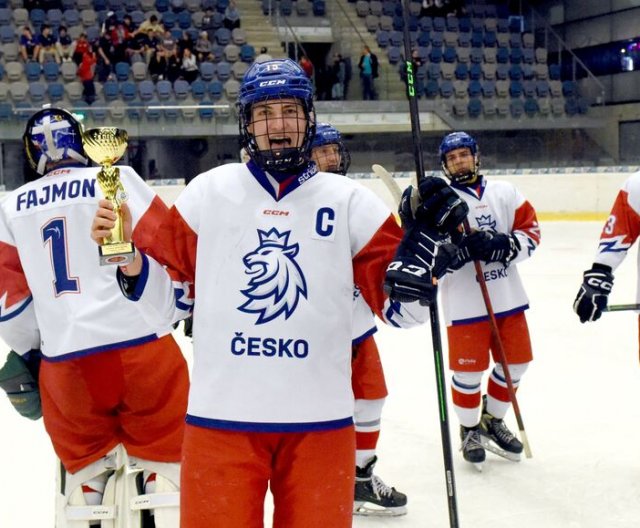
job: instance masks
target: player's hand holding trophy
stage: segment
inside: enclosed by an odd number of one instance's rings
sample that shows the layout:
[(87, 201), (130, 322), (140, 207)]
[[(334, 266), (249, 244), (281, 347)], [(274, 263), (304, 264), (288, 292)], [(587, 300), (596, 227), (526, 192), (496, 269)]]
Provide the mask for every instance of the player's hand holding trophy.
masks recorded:
[(83, 132), (83, 144), (86, 154), (96, 163), (102, 167), (97, 176), (97, 181), (106, 199), (113, 203), (113, 209), (117, 217), (115, 225), (109, 237), (105, 237), (99, 248), (100, 264), (105, 265), (115, 264), (120, 265), (126, 265), (132, 263), (135, 255), (133, 243), (124, 240), (124, 236), (121, 205), (127, 200), (127, 195), (120, 180), (120, 170), (113, 166), (124, 154), (127, 147), (128, 135), (125, 130), (112, 127), (100, 127), (87, 130)]

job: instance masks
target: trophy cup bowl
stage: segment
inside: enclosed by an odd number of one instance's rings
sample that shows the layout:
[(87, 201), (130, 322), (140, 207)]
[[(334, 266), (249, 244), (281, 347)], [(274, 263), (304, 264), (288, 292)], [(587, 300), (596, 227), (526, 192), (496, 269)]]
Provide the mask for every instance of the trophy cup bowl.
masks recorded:
[(121, 265), (129, 264), (134, 260), (135, 252), (132, 242), (124, 240), (121, 206), (126, 199), (126, 193), (120, 180), (120, 169), (112, 166), (124, 155), (127, 147), (128, 135), (125, 130), (113, 127), (100, 127), (87, 130), (83, 132), (83, 147), (88, 157), (101, 166), (96, 178), (105, 198), (113, 203), (113, 209), (117, 217), (115, 225), (111, 231), (111, 235), (105, 238), (99, 247), (100, 265), (107, 265), (114, 264)]
[(128, 142), (128, 134), (125, 130), (113, 127), (99, 127), (97, 128), (89, 129), (83, 132), (83, 144), (86, 154), (96, 163), (104, 167), (109, 167), (118, 161), (124, 154), (126, 150)]

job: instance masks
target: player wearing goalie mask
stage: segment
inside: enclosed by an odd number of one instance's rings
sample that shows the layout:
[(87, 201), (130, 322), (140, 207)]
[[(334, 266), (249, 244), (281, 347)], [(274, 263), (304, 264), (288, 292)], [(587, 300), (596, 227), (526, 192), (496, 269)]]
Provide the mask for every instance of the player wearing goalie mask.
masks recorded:
[[(516, 388), (533, 356), (525, 313), (528, 308), (528, 300), (517, 270), (517, 264), (531, 256), (540, 241), (540, 232), (534, 208), (511, 183), (485, 179), (479, 172), (479, 151), (475, 140), (467, 133), (455, 132), (445, 136), (440, 145), (439, 154), (444, 174), (451, 182), (451, 186), (470, 208), (468, 218), (471, 230), (458, 243), (458, 261), (440, 283), (449, 344), (449, 368), (453, 371), (452, 390), (454, 408), (461, 425), (462, 452), (465, 460), (475, 464), (483, 463), (486, 455), (484, 446), (496, 445), (510, 458), (519, 459), (523, 446), (502, 421), (511, 405), (504, 373), (497, 359), (487, 312), (476, 277), (473, 261), (480, 261), (513, 382)], [(486, 396), (482, 396), (482, 374), (490, 368), (491, 353), (494, 361), (487, 383)]]
[[(388, 394), (382, 365), (378, 349), (372, 333), (376, 331), (375, 322), (372, 312), (356, 288), (354, 292), (354, 317), (363, 318), (366, 324), (362, 334), (356, 326), (352, 344), (352, 386), (355, 399), (354, 420), (356, 435), (356, 480), (354, 498), (354, 513), (364, 515), (405, 515), (407, 499), (406, 495), (385, 484), (373, 471), (377, 461), (376, 448), (380, 433), (382, 409)], [(350, 157), (339, 131), (329, 123), (318, 123), (312, 145), (311, 157), (320, 171), (346, 175), (350, 164)]]
[[(428, 226), (420, 223), (410, 237), (404, 236), (391, 213), (379, 198), (358, 183), (335, 174), (319, 172), (308, 156), (316, 127), (312, 84), (298, 64), (287, 59), (253, 64), (246, 73), (239, 94), (240, 135), (251, 161), (224, 165), (198, 175), (180, 195), (150, 247), (143, 248), (135, 262), (119, 272), (123, 290), (149, 320), (170, 318), (188, 308), (184, 299), (194, 299), (193, 322), (194, 365), (183, 451), (181, 498), (183, 528), (251, 528), (263, 526), (265, 492), (269, 486), (274, 498), (274, 528), (344, 528), (352, 526), (355, 439), (350, 369), (353, 322), (353, 289), (355, 284), (372, 310), (391, 324), (404, 327), (422, 323), (429, 316), (424, 305), (432, 302), (436, 291), (431, 278), (442, 270), (436, 269), (437, 239)], [(91, 234), (97, 240), (114, 224), (108, 205), (101, 201)], [(386, 270), (392, 259), (395, 264), (387, 276), (389, 292), (405, 302), (390, 301), (382, 290)], [(441, 256), (440, 267), (447, 267), (450, 260)], [(416, 238), (423, 246), (414, 249)]]
[[(164, 492), (173, 488), (173, 507), (156, 514), (156, 527), (177, 527), (179, 466), (188, 388), (187, 366), (167, 324), (149, 325), (133, 305), (119, 294), (114, 268), (100, 266), (95, 244), (87, 237), (95, 212), (95, 202), (103, 195), (95, 179), (99, 168), (90, 166), (82, 145), (82, 127), (71, 113), (59, 108), (46, 108), (35, 113), (27, 123), (24, 138), (26, 156), (33, 173), (31, 181), (5, 196), (0, 205), (0, 296), (3, 300), (0, 336), (14, 349), (0, 373), (0, 386), (8, 392), (17, 409), (30, 418), (38, 418), (40, 398), (44, 424), (62, 466), (57, 485), (56, 528), (84, 528), (90, 526), (139, 526), (149, 512), (127, 508), (132, 497), (149, 492), (162, 479)], [(167, 208), (130, 167), (120, 165), (120, 177), (129, 195), (129, 211), (134, 220), (133, 241), (141, 244), (150, 239)], [(38, 347), (43, 351), (39, 373), (25, 368), (24, 361)], [(150, 494), (147, 500), (153, 509), (157, 504)]]

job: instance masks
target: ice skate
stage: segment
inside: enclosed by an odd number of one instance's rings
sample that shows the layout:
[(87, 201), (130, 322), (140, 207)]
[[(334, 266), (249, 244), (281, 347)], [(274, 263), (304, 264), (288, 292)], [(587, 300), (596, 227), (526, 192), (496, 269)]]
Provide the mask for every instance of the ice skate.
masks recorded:
[(406, 505), (407, 503), (407, 498), (405, 494), (399, 492), (394, 488), (386, 485), (378, 476), (373, 474), (373, 469), (378, 458), (374, 456), (373, 458), (364, 468), (356, 467), (356, 476), (354, 502), (354, 514), (366, 516), (399, 516), (407, 513)]
[(474, 465), (478, 471), (482, 471), (482, 465), (486, 459), (486, 454), (481, 442), (479, 426), (467, 427), (460, 425), (460, 434), (462, 442), (461, 449), (464, 459)]
[(523, 445), (507, 427), (503, 420), (495, 417), (486, 411), (486, 404), (484, 404), (480, 427), (480, 433), (482, 445), (486, 450), (512, 461), (519, 461), (523, 450)]

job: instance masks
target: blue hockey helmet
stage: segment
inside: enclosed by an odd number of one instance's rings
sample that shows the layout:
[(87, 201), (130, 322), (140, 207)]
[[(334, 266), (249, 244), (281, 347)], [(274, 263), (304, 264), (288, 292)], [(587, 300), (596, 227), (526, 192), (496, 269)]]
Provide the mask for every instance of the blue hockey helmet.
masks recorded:
[[(450, 180), (463, 185), (469, 185), (475, 183), (479, 175), (479, 168), (480, 166), (478, 154), (478, 147), (474, 138), (465, 132), (454, 132), (445, 136), (442, 141), (439, 148), (439, 155), (443, 172)], [(468, 147), (474, 158), (474, 170), (459, 174), (454, 174), (448, 169), (446, 161), (446, 154), (454, 150)]]
[[(238, 101), (239, 125), (243, 145), (254, 162), (264, 169), (282, 172), (292, 172), (306, 164), (309, 160), (311, 145), (315, 132), (315, 116), (313, 104), (313, 87), (312, 83), (300, 66), (290, 59), (276, 59), (254, 64), (247, 70), (240, 88)], [(300, 131), (302, 139), (301, 145), (275, 149), (260, 150), (254, 133), (248, 129), (252, 124), (252, 109), (255, 104), (280, 99), (296, 99), (301, 106), (306, 119), (305, 131)]]
[(27, 160), (30, 166), (37, 174), (42, 175), (51, 170), (63, 166), (86, 166), (89, 162), (83, 147), (82, 138), (82, 126), (71, 113), (61, 108), (47, 107), (37, 112), (28, 120), (23, 137), (23, 141)]
[(342, 139), (340, 132), (334, 127), (327, 123), (318, 123), (316, 126), (316, 132), (312, 142), (312, 156), (318, 164), (318, 155), (314, 152), (316, 148), (332, 145), (336, 145), (337, 151), (336, 161), (328, 160), (329, 167), (318, 167), (322, 170), (329, 172), (334, 172), (339, 174), (346, 175), (351, 162), (350, 155)]

